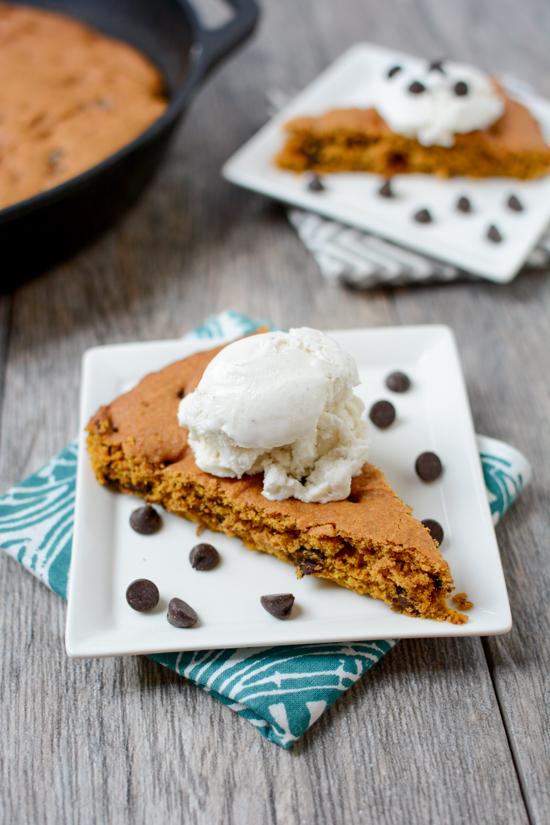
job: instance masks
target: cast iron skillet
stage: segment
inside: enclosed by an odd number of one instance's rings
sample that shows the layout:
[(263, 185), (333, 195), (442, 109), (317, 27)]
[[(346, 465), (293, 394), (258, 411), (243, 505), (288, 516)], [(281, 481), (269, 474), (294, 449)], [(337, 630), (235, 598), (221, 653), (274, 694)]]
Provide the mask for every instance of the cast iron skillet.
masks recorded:
[(188, 0), (21, 0), (21, 5), (31, 5), (63, 12), (93, 26), (103, 32), (131, 43), (151, 58), (163, 75), (170, 99), (168, 108), (161, 117), (133, 141), (94, 167), (52, 189), (0, 210), (0, 289), (10, 287), (20, 278), (42, 271), (89, 241), (116, 219), (135, 199), (155, 171), (167, 147), (169, 139), (194, 93), (211, 70), (253, 32), (259, 12), (255, 0), (228, 0), (234, 11), (234, 18), (217, 29), (207, 29), (202, 25)]

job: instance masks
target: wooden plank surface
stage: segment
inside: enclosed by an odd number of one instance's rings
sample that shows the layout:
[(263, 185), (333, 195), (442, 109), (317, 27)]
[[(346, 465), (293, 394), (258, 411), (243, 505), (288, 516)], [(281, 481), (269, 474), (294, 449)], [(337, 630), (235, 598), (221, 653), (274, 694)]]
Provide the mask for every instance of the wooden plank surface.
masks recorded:
[[(0, 822), (27, 823), (149, 822), (326, 824), (335, 822), (422, 823), (545, 823), (548, 809), (548, 610), (550, 577), (544, 497), (550, 482), (548, 462), (538, 460), (535, 483), (498, 530), (515, 622), (513, 633), (497, 640), (439, 640), (403, 642), (340, 702), (290, 755), (263, 741), (253, 728), (185, 681), (141, 658), (82, 662), (66, 660), (63, 648), (64, 605), (9, 560), (0, 557), (1, 630), (0, 683), (10, 689), (0, 708), (4, 752), (0, 764)], [(549, 453), (550, 388), (544, 364), (550, 350), (550, 284), (543, 274), (526, 275), (507, 287), (478, 284), (358, 293), (326, 286), (278, 207), (227, 185), (216, 174), (224, 159), (266, 119), (265, 91), (275, 87), (287, 92), (305, 85), (333, 58), (358, 39), (368, 39), (432, 57), (447, 54), (515, 72), (550, 94), (546, 65), (550, 9), (544, 2), (422, 0), (382, 5), (371, 0), (279, 2), (267, 4), (259, 37), (201, 92), (158, 180), (129, 217), (93, 247), (18, 291), (0, 304), (0, 325), (10, 332), (0, 335), (0, 377), (5, 363), (0, 440), (0, 490), (24, 476), (66, 443), (76, 432), (80, 361), (82, 350), (97, 343), (176, 336), (210, 313), (230, 306), (285, 326), (303, 323), (326, 328), (435, 321), (451, 324), (457, 334), (478, 430), (511, 440), (535, 460)]]

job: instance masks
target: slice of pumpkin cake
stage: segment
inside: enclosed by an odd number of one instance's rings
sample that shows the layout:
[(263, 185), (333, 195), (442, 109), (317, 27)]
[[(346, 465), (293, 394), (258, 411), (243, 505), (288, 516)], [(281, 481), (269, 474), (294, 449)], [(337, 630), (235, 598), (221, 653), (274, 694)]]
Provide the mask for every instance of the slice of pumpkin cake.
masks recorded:
[(98, 482), (132, 493), (206, 527), (239, 538), (249, 548), (267, 553), (295, 566), (298, 575), (314, 575), (384, 601), (402, 613), (463, 624), (467, 617), (446, 605), (454, 586), (449, 567), (427, 529), (423, 526), (389, 486), (380, 470), (365, 461), (366, 447), (363, 404), (350, 390), (358, 381), (355, 363), (328, 336), (311, 329), (257, 335), (183, 359), (143, 378), (136, 387), (98, 410), (88, 424), (88, 450)]
[(365, 105), (345, 106), (309, 116), (297, 117), (284, 124), (285, 142), (275, 160), (279, 167), (296, 172), (311, 170), (318, 173), (363, 171), (386, 176), (411, 173), (433, 174), (440, 177), (465, 176), (474, 178), (505, 177), (532, 179), (550, 173), (550, 147), (536, 118), (524, 104), (510, 96), (497, 81), (473, 67), (446, 61), (437, 61), (420, 65), (416, 62), (389, 66), (379, 77), (366, 79)]

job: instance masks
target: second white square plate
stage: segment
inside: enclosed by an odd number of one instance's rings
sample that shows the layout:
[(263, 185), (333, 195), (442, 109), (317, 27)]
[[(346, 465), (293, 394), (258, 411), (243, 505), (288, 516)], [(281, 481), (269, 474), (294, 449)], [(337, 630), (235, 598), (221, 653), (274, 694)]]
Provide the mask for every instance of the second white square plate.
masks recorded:
[[(66, 640), (70, 656), (95, 656), (365, 639), (501, 634), (511, 628), (510, 610), (454, 337), (446, 326), (421, 326), (341, 331), (330, 333), (357, 360), (361, 381), (358, 393), (368, 407), (377, 399), (389, 396), (383, 380), (392, 369), (404, 369), (414, 382), (409, 393), (391, 396), (399, 417), (386, 432), (370, 426), (371, 461), (382, 468), (397, 493), (412, 506), (418, 519), (436, 518), (446, 529), (442, 552), (450, 564), (458, 591), (466, 591), (475, 605), (465, 626), (414, 618), (395, 613), (387, 605), (310, 576), (297, 581), (293, 568), (271, 557), (245, 549), (240, 541), (206, 531), (199, 540), (212, 542), (223, 556), (220, 566), (209, 573), (192, 570), (187, 555), (197, 540), (195, 525), (163, 512), (164, 527), (154, 536), (138, 536), (128, 525), (129, 516), (140, 500), (102, 488), (94, 478), (86, 451), (84, 426), (91, 415), (146, 374), (195, 351), (216, 345), (219, 340), (157, 342), (99, 347), (86, 352), (83, 365), (79, 459)], [(157, 582), (162, 602), (153, 614), (136, 614), (125, 602), (127, 584), (141, 576)], [(295, 617), (284, 623), (273, 618), (260, 607), (260, 595), (276, 592), (294, 592), (297, 606)], [(166, 620), (166, 605), (174, 595), (188, 601), (200, 615), (199, 625), (189, 630), (175, 629)], [(446, 468), (441, 479), (431, 484), (421, 483), (414, 472), (415, 457), (425, 449), (438, 452)]]
[[(388, 67), (397, 63), (422, 66), (423, 60), (372, 44), (361, 44), (352, 48), (336, 61), (229, 159), (223, 169), (224, 176), (233, 183), (369, 232), (497, 282), (507, 282), (516, 275), (550, 220), (550, 174), (534, 182), (502, 178), (479, 180), (456, 178), (444, 180), (428, 175), (402, 175), (394, 177), (394, 188), (398, 196), (392, 199), (381, 198), (377, 193), (381, 180), (378, 176), (362, 173), (323, 175), (328, 188), (322, 193), (312, 193), (307, 189), (308, 175), (287, 172), (276, 167), (273, 159), (285, 141), (282, 126), (287, 120), (300, 115), (317, 115), (332, 108), (351, 106), (367, 107), (372, 97), (373, 86)], [(550, 143), (550, 103), (528, 93), (522, 93), (521, 100), (537, 118)], [(474, 204), (473, 214), (465, 215), (454, 208), (459, 195), (468, 195)], [(428, 208), (435, 217), (432, 224), (417, 224), (411, 216), (420, 208)], [(518, 195), (525, 208), (523, 212), (514, 212), (506, 208), (506, 200), (511, 193)], [(494, 223), (504, 237), (503, 242), (497, 245), (486, 238), (487, 227)]]

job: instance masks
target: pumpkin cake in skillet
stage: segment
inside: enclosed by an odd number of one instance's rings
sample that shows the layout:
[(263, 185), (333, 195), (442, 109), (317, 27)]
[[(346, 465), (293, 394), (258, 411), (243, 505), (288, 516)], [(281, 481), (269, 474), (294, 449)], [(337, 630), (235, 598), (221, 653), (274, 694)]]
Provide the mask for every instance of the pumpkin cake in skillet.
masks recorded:
[[(468, 619), (446, 603), (454, 587), (452, 575), (431, 535), (390, 487), (379, 469), (364, 461), (365, 452), (363, 405), (350, 391), (358, 380), (354, 361), (342, 350), (333, 357), (337, 344), (316, 331), (307, 329), (257, 335), (189, 356), (143, 378), (136, 387), (98, 410), (88, 423), (88, 450), (98, 482), (142, 497), (200, 525), (239, 538), (248, 548), (265, 552), (295, 566), (298, 576), (314, 575), (385, 602), (404, 614), (459, 623)], [(285, 355), (293, 369), (282, 394), (279, 361)], [(268, 422), (271, 444), (257, 438), (263, 422)], [(316, 419), (314, 458), (307, 422)], [(307, 397), (307, 409), (300, 404)]]
[(147, 57), (128, 44), (111, 38), (65, 15), (36, 8), (0, 3), (0, 209), (49, 189), (95, 165), (130, 142), (155, 121), (166, 110), (167, 100), (161, 75)]

